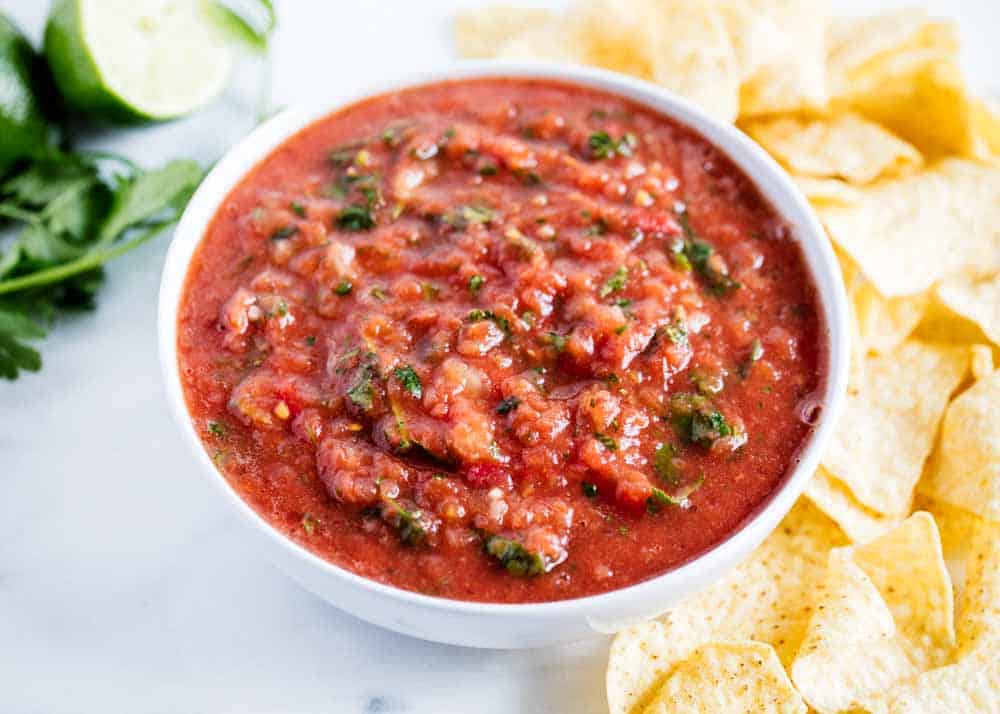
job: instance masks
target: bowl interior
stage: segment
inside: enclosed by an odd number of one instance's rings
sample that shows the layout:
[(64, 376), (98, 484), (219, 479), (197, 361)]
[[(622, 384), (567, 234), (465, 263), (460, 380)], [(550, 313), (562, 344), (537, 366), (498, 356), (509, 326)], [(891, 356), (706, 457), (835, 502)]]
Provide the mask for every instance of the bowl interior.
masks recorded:
[[(225, 155), (207, 176), (189, 204), (176, 231), (166, 259), (159, 298), (158, 332), (161, 363), (170, 408), (203, 473), (217, 486), (223, 498), (278, 548), (304, 566), (319, 569), (347, 584), (425, 607), (475, 613), (514, 613), (541, 616), (550, 611), (584, 614), (611, 610), (656, 593), (686, 593), (705, 586), (759, 544), (788, 511), (817, 467), (841, 408), (847, 380), (848, 352), (847, 303), (839, 268), (828, 239), (809, 206), (788, 176), (765, 152), (734, 127), (717, 122), (689, 102), (654, 85), (605, 70), (539, 63), (490, 62), (462, 62), (443, 70), (388, 81), (360, 95), (334, 93), (322, 101), (284, 111), (256, 129)], [(723, 152), (758, 185), (758, 189), (791, 227), (814, 280), (825, 324), (828, 345), (820, 416), (794, 467), (771, 496), (727, 538), (685, 564), (646, 581), (606, 593), (567, 600), (526, 604), (493, 604), (444, 599), (410, 592), (364, 578), (322, 559), (275, 530), (236, 493), (216, 469), (202, 445), (189, 416), (181, 385), (177, 357), (177, 314), (189, 262), (221, 203), (242, 178), (284, 141), (317, 119), (369, 96), (428, 83), (487, 77), (535, 78), (575, 83), (616, 94), (647, 106), (694, 129)]]

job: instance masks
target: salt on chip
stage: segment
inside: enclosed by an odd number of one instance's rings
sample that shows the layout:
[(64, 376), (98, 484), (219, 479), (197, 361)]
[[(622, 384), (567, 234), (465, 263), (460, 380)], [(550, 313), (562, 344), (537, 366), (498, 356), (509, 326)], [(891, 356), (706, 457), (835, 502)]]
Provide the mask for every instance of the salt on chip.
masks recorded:
[(799, 653), (790, 668), (793, 681), (809, 705), (820, 713), (845, 712), (860, 707), (861, 702), (895, 683), (916, 675), (921, 671), (908, 658), (906, 643), (897, 636), (891, 613), (867, 575), (850, 557), (849, 552), (839, 550), (832, 552), (823, 586), (816, 593), (816, 612)]
[(855, 184), (865, 184), (880, 178), (908, 174), (921, 167), (924, 159), (915, 148), (878, 125), (854, 113), (847, 113), (835, 116), (816, 118), (794, 117), (780, 117), (748, 122), (745, 126), (746, 132), (794, 174), (818, 178), (842, 179)]
[(791, 667), (792, 678), (808, 703), (820, 712), (838, 712), (865, 709), (887, 689), (948, 661), (955, 644), (951, 579), (944, 564), (936, 526), (928, 513), (916, 513), (891, 531), (862, 546), (831, 551), (826, 576), (818, 592), (815, 613), (800, 651)]
[(1000, 369), (981, 379), (960, 395), (950, 404), (943, 420), (940, 443), (927, 468), (927, 475), (920, 485), (921, 490), (934, 498), (965, 509), (985, 518), (1000, 522)]
[(933, 445), (939, 423), (951, 394), (965, 376), (969, 358), (967, 349), (909, 339), (891, 354), (865, 359), (862, 383), (849, 387), (845, 405), (824, 458), (823, 465), (830, 474), (848, 487), (859, 503), (876, 512), (891, 517), (905, 516), (909, 511), (914, 488)]
[(951, 651), (955, 643), (953, 594), (951, 581), (943, 556), (939, 533), (933, 517), (925, 512), (916, 512), (896, 527), (872, 541), (854, 548), (852, 558), (864, 571), (881, 594), (892, 615), (897, 631), (912, 642), (923, 645), (918, 651), (928, 658), (920, 664), (924, 666), (936, 664)]
[(947, 307), (954, 312), (977, 324), (993, 343), (1000, 346), (1000, 252), (995, 256), (997, 269), (990, 273), (980, 275), (968, 274), (957, 276), (941, 283), (937, 288), (937, 297)]
[(507, 5), (494, 5), (489, 7), (466, 11), (457, 15), (454, 27), (454, 35), (458, 52), (461, 56), (474, 58), (493, 57), (512, 37), (539, 26), (546, 26), (554, 17), (553, 12), (543, 9), (525, 8)]
[(841, 530), (854, 542), (866, 542), (882, 534), (895, 525), (899, 520), (886, 517), (867, 508), (856, 500), (848, 488), (820, 466), (816, 473), (806, 486), (804, 493), (815, 505), (840, 526)]
[(967, 268), (985, 263), (997, 254), (1000, 243), (1000, 170), (959, 159), (949, 159), (927, 170), (904, 178), (878, 183), (861, 190), (861, 200), (849, 205), (827, 204), (817, 209), (832, 238), (858, 265), (880, 294), (888, 298), (924, 292), (940, 280)]
[(875, 711), (897, 714), (934, 714), (946, 712), (1000, 712), (1000, 524), (979, 520), (971, 545), (958, 620), (958, 658), (956, 662), (923, 673), (911, 680), (894, 686), (871, 708)]
[(960, 605), (958, 627), (959, 652), (965, 654), (984, 649), (1000, 650), (1000, 523), (982, 520), (972, 537), (965, 568), (966, 575)]
[(750, 641), (708, 643), (699, 647), (688, 657), (673, 668), (650, 703), (643, 710), (645, 714), (714, 714), (718, 712), (758, 712), (762, 714), (805, 714), (806, 707), (800, 695), (794, 688), (771, 646)]
[(813, 591), (822, 576), (829, 549), (848, 542), (833, 523), (806, 500), (800, 499), (778, 527), (750, 557), (729, 575), (700, 593), (689, 597), (663, 615), (659, 621), (628, 628), (617, 635), (612, 645), (607, 674), (607, 694), (611, 714), (628, 714), (641, 709), (673, 664), (686, 657), (698, 645), (721, 639), (750, 639), (772, 645), (783, 663), (789, 663), (797, 651), (810, 617)]

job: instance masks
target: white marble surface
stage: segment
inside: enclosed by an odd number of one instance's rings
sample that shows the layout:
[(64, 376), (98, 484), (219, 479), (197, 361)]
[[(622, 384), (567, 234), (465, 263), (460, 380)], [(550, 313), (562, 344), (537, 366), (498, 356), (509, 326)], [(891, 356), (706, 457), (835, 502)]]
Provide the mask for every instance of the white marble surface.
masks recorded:
[[(191, 465), (164, 407), (155, 346), (155, 301), (166, 237), (113, 263), (96, 313), (63, 322), (43, 344), (45, 370), (0, 387), (0, 713), (343, 712), (347, 713), (604, 712), (603, 679), (607, 640), (531, 652), (485, 652), (428, 644), (383, 631), (349, 617), (307, 593), (244, 548), (228, 515)], [(451, 58), (448, 15), (463, 0), (288, 0), (279, 3), (283, 23), (275, 40), (274, 95), (277, 104), (294, 102), (330, 83), (359, 84), (392, 74), (393, 68), (431, 66)], [(180, 154), (211, 162), (252, 126), (254, 68), (247, 66), (223, 101), (197, 117), (154, 129), (107, 132), (90, 138), (90, 143), (126, 153), (149, 165)], [(969, 68), (979, 84), (997, 89), (995, 39), (1000, 20), (995, 0), (941, 0), (928, 5), (963, 22)], [(0, 0), (0, 7), (38, 38), (48, 3), (42, 0)], [(864, 11), (905, 2), (855, 2), (833, 3), (845, 11)]]

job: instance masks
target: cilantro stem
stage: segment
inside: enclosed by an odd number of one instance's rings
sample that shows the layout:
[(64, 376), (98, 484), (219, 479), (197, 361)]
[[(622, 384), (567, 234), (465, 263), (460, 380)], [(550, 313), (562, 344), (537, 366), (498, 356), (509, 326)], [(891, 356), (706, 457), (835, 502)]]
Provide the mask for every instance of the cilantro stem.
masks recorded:
[(5, 204), (0, 204), (0, 216), (36, 225), (40, 224), (40, 218), (36, 213)]
[(151, 239), (173, 224), (175, 221), (165, 221), (148, 226), (146, 230), (127, 242), (119, 244), (107, 250), (89, 252), (72, 261), (44, 270), (8, 280), (0, 281), (0, 296), (61, 281), (72, 276), (94, 269)]

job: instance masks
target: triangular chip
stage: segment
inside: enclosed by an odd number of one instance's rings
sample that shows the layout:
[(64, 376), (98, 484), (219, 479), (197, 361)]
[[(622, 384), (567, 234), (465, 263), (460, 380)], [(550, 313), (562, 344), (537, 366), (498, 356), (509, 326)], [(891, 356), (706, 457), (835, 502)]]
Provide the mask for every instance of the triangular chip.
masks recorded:
[(927, 473), (920, 485), (921, 490), (938, 500), (957, 506), (989, 519), (1000, 521), (1000, 369), (981, 379), (955, 399), (949, 407), (943, 421), (939, 446), (928, 466)]
[(960, 652), (966, 654), (980, 650), (1000, 650), (1000, 523), (981, 521), (972, 539), (965, 569), (966, 575), (960, 604), (958, 624), (958, 641)]
[(851, 559), (849, 551), (839, 550), (831, 553), (826, 578), (816, 597), (816, 611), (799, 653), (791, 666), (792, 680), (810, 706), (821, 712), (847, 712), (895, 683), (916, 675), (920, 672), (908, 655), (906, 643), (896, 633), (891, 614), (877, 589), (862, 569)]
[(769, 645), (748, 641), (734, 642), (715, 642), (702, 645), (672, 669), (652, 700), (644, 710), (644, 714), (715, 714), (719, 712), (754, 712), (762, 714), (805, 714), (806, 707), (800, 695), (795, 690), (773, 649)]
[(673, 663), (700, 644), (717, 639), (751, 639), (774, 646), (782, 662), (789, 663), (797, 650), (812, 612), (812, 593), (822, 577), (830, 548), (848, 543), (835, 525), (806, 500), (800, 499), (776, 530), (748, 559), (729, 575), (702, 592), (689, 597), (663, 615), (660, 621), (625, 629), (617, 635), (612, 646), (607, 675), (607, 692), (611, 714), (625, 714), (641, 707)]
[(877, 183), (860, 190), (860, 199), (852, 204), (825, 204), (818, 207), (818, 212), (833, 239), (859, 266), (881, 295), (889, 298), (922, 293), (940, 280), (963, 270), (990, 263), (997, 254), (1000, 236), (1000, 170), (957, 159), (948, 159), (912, 176)]
[(966, 348), (909, 340), (891, 354), (865, 359), (861, 384), (849, 388), (845, 407), (823, 460), (823, 465), (831, 475), (847, 486), (858, 501), (871, 510), (890, 517), (903, 516), (909, 512), (913, 489), (920, 476), (924, 462), (931, 450), (939, 423), (950, 395), (963, 379), (968, 366), (969, 354)]
[(940, 537), (933, 517), (925, 512), (916, 512), (897, 526), (869, 543), (855, 547), (852, 560), (866, 572), (892, 613), (897, 632), (919, 647), (913, 652), (928, 659), (919, 663), (924, 667), (940, 664), (955, 646), (954, 611), (952, 584), (942, 553)]
[(872, 709), (872, 703), (891, 688), (946, 662), (954, 650), (952, 586), (943, 561), (936, 525), (928, 513), (918, 513), (866, 545), (836, 550), (831, 553), (826, 577), (818, 593), (814, 614), (807, 635), (791, 668), (793, 680), (809, 704), (822, 713)]
[(928, 671), (909, 681), (895, 687), (883, 698), (873, 703), (869, 710), (883, 714), (991, 714), (1000, 711), (1000, 649), (977, 652), (954, 664)]
[(518, 7), (501, 4), (462, 12), (456, 16), (454, 31), (457, 50), (461, 56), (474, 58), (493, 57), (509, 39), (534, 27), (545, 25), (553, 19), (553, 13), (547, 10)]
[(781, 117), (748, 122), (744, 129), (759, 143), (794, 174), (818, 178), (842, 179), (855, 184), (868, 183), (882, 177), (889, 177), (909, 173), (919, 168), (924, 161), (916, 149), (876, 124), (852, 112), (829, 118), (815, 118)]
[(849, 489), (821, 466), (807, 485), (804, 493), (816, 506), (837, 523), (847, 536), (854, 542), (866, 542), (882, 534), (897, 524), (900, 520), (886, 517), (867, 508), (856, 500)]
[(937, 288), (937, 298), (952, 311), (977, 324), (993, 343), (1000, 346), (1000, 252), (995, 257), (999, 268), (993, 272), (979, 275), (969, 274), (957, 276), (942, 283)]

